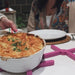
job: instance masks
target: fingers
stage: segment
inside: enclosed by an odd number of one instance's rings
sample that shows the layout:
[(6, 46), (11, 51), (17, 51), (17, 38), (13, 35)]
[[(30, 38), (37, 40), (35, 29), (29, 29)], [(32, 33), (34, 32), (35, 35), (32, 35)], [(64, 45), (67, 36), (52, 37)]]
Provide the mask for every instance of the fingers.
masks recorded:
[(2, 29), (9, 28), (11, 28), (13, 31), (17, 32), (17, 28), (15, 23), (12, 21), (6, 18), (2, 18), (1, 24), (2, 22), (1, 27)]
[(13, 31), (17, 32), (17, 28), (15, 24), (13, 22), (12, 24), (11, 22), (10, 27)]
[(10, 20), (8, 20), (4, 21), (4, 23), (5, 27), (10, 28), (14, 31), (17, 32), (17, 28), (15, 23), (14, 22)]
[(7, 20), (6, 23), (4, 20), (5, 27), (10, 28), (14, 31), (16, 32), (17, 30), (16, 24), (12, 21), (11, 20)]

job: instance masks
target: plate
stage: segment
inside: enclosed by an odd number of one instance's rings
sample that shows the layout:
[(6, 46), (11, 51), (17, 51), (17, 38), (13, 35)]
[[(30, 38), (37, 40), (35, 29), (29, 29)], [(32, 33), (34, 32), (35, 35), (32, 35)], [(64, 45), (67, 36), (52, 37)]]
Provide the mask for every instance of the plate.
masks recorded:
[(61, 38), (65, 36), (66, 36), (66, 32), (61, 30), (51, 29), (43, 29), (41, 30), (37, 30), (29, 32), (29, 33), (37, 35), (46, 40), (51, 40)]
[[(7, 32), (11, 32), (11, 28), (7, 28), (7, 29), (0, 30), (0, 35), (7, 34)], [(23, 30), (22, 29), (18, 29), (17, 33), (18, 32), (23, 32)], [(14, 33), (13, 30), (12, 32)]]
[[(5, 31), (9, 32), (10, 31), (11, 33), (11, 28), (8, 28), (1, 31)], [(21, 29), (17, 29), (17, 32), (23, 32), (23, 30)]]

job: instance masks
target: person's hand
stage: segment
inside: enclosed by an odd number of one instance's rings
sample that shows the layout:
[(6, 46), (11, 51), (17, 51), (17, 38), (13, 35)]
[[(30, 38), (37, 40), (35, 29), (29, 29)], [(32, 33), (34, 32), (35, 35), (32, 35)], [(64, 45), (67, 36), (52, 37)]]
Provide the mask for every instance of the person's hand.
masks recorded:
[(17, 30), (17, 28), (14, 22), (5, 17), (3, 17), (0, 22), (0, 27), (3, 29), (10, 28), (14, 31), (16, 32)]

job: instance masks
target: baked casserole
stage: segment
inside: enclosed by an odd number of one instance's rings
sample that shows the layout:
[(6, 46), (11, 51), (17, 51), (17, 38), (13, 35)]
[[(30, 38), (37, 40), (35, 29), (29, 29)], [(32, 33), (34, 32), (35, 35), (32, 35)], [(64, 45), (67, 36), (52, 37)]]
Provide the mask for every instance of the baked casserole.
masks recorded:
[(17, 34), (12, 33), (14, 34), (5, 35), (0, 37), (0, 55), (1, 57), (12, 58), (17, 58), (26, 57), (31, 55), (41, 50), (44, 46), (44, 41), (40, 38), (37, 36), (32, 35), (34, 34), (22, 33), (15, 33)]

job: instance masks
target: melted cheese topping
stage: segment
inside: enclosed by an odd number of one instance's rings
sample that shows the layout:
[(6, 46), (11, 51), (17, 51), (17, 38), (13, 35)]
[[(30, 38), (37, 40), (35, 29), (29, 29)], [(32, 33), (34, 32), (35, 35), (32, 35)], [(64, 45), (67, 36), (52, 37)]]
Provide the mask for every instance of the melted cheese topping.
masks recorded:
[(39, 51), (44, 47), (44, 43), (43, 40), (38, 37), (35, 36), (30, 34), (24, 33), (17, 33), (15, 34), (11, 34), (0, 37), (0, 56), (10, 58), (19, 58), (29, 56)]

